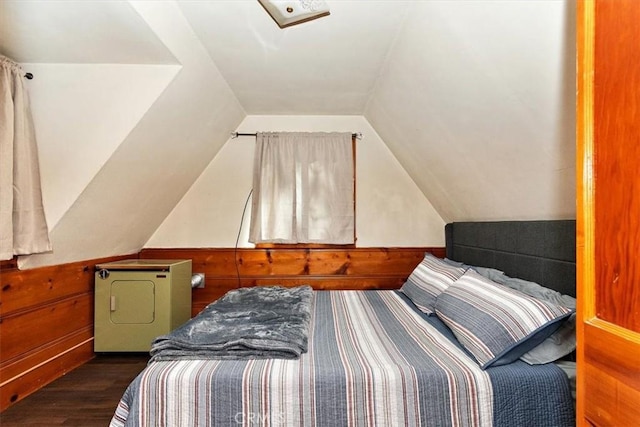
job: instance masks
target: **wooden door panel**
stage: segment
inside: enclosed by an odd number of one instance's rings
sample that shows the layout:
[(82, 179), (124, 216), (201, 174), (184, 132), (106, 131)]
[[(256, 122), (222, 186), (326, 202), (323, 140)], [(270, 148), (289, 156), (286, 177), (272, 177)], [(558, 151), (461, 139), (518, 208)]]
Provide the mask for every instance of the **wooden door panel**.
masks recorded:
[(595, 83), (594, 88), (594, 165), (596, 176), (595, 209), (596, 313), (599, 318), (640, 333), (640, 287), (635, 288), (633, 284), (640, 276), (640, 178), (640, 0), (597, 0), (595, 14), (596, 24), (594, 62)]
[(585, 388), (587, 392), (585, 404), (585, 417), (597, 426), (625, 426), (637, 425), (640, 418), (640, 376), (637, 371), (640, 364), (640, 352), (638, 352), (638, 343), (625, 337), (626, 331), (617, 331), (609, 324), (597, 320), (593, 320), (585, 325), (584, 341), (585, 345)]
[(577, 190), (578, 216), (577, 220), (578, 338), (578, 372), (577, 425), (615, 426), (640, 425), (640, 166), (640, 41), (640, 0), (580, 0), (577, 5), (578, 96), (577, 101)]
[(586, 418), (592, 425), (604, 427), (636, 426), (640, 415), (637, 403), (640, 396), (637, 390), (631, 387), (611, 376), (606, 372), (592, 365), (587, 364), (584, 371), (586, 378), (585, 386), (590, 390), (589, 397), (586, 408)]

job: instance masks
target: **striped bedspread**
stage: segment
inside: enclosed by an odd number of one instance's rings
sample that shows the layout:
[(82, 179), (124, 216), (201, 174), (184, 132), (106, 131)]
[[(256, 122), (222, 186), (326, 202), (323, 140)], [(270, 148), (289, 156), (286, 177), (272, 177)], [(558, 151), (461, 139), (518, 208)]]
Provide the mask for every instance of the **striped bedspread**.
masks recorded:
[[(128, 388), (117, 408), (111, 426), (296, 426), (473, 426), (512, 425), (518, 414), (495, 414), (496, 409), (509, 412), (521, 406), (525, 409), (521, 415), (528, 425), (536, 425), (536, 417), (541, 417), (538, 425), (571, 425), (570, 409), (558, 415), (552, 412), (564, 398), (559, 391), (555, 401), (537, 403), (547, 396), (519, 396), (521, 383), (531, 382), (530, 390), (546, 390), (559, 380), (546, 371), (540, 380), (522, 373), (528, 366), (507, 374), (512, 367), (500, 370), (496, 381), (489, 371), (484, 371), (454, 342), (440, 332), (444, 330), (437, 320), (422, 316), (396, 291), (314, 291), (312, 320), (308, 352), (296, 360), (274, 359), (250, 360), (167, 361), (151, 363)], [(496, 394), (495, 383), (506, 390), (502, 396)], [(510, 380), (504, 376), (515, 375), (516, 380)]]

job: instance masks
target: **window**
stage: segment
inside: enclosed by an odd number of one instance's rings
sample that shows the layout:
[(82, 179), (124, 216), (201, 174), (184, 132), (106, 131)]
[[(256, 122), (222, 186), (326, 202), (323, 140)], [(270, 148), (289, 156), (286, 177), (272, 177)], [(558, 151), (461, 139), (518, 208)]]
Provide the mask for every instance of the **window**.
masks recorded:
[(250, 241), (257, 244), (353, 244), (355, 239), (355, 143), (351, 133), (297, 133), (258, 133), (254, 166), (254, 176)]

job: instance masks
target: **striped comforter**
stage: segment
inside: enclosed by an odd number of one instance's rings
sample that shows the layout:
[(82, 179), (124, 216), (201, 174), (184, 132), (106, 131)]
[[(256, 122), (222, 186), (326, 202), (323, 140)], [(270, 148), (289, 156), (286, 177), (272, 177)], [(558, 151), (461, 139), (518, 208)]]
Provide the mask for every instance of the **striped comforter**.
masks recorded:
[(528, 425), (560, 426), (572, 424), (570, 395), (566, 376), (558, 369), (558, 375), (545, 368), (539, 368), (520, 365), (496, 368), (496, 374), (482, 370), (460, 347), (437, 319), (424, 317), (396, 291), (314, 291), (312, 320), (308, 351), (297, 360), (272, 359), (252, 360), (163, 361), (151, 363), (127, 389), (115, 412), (110, 426), (223, 426), (246, 425), (283, 426), (476, 426), (509, 425), (520, 417)]

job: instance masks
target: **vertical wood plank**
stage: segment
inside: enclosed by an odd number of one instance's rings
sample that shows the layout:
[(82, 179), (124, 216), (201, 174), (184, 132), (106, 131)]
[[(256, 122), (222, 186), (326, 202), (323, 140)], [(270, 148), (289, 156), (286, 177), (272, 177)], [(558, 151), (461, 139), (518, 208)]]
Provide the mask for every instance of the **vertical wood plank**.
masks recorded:
[(596, 119), (595, 134), (595, 164), (596, 188), (595, 203), (596, 245), (595, 249), (596, 265), (596, 309), (597, 317), (640, 333), (640, 288), (631, 285), (640, 278), (640, 124), (640, 11), (640, 2), (636, 0), (601, 0), (596, 3), (595, 74), (594, 114)]
[(576, 30), (577, 72), (576, 81), (577, 85), (576, 110), (576, 175), (577, 218), (576, 225), (576, 255), (577, 311), (576, 334), (577, 343), (576, 356), (577, 363), (576, 390), (576, 418), (578, 426), (586, 426), (586, 390), (585, 323), (594, 316), (595, 306), (595, 296), (591, 284), (595, 282), (594, 256), (593, 183), (593, 124), (593, 78), (595, 11), (595, 3), (590, 0), (578, 0), (576, 7)]

